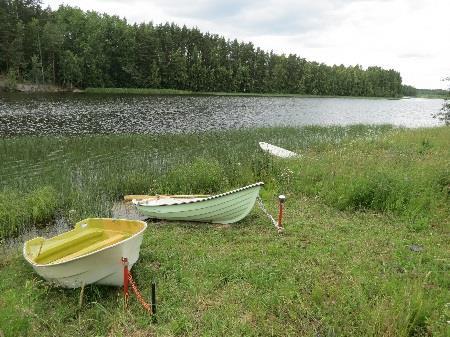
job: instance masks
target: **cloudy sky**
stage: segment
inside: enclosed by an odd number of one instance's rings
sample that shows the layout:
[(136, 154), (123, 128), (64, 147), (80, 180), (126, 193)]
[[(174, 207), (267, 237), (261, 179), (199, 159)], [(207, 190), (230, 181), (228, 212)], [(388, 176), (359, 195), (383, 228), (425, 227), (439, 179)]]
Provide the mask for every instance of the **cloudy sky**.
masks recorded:
[(93, 10), (126, 18), (130, 22), (146, 22), (163, 23), (167, 21), (174, 22), (179, 25), (196, 26), (203, 31), (219, 34), (231, 39), (251, 41), (256, 45), (268, 51), (273, 50), (278, 53), (295, 53), (307, 59), (330, 64), (361, 65), (365, 67), (373, 65), (399, 70), (405, 83), (420, 88), (447, 88), (448, 84), (441, 79), (450, 75), (450, 0), (250, 0), (246, 1), (230, 0), (87, 0), (43, 0), (43, 5), (56, 9), (61, 4), (76, 6), (84, 10)]

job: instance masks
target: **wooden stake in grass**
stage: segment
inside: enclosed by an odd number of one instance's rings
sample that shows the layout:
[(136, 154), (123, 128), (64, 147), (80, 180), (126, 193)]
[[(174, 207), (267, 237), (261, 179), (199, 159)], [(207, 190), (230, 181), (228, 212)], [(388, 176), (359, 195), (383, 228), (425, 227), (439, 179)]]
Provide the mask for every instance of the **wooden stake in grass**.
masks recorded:
[(78, 306), (78, 310), (81, 310), (83, 304), (84, 294), (85, 283), (83, 281), (83, 283), (80, 290), (79, 301)]
[(279, 195), (279, 206), (278, 223), (278, 231), (282, 231), (284, 229), (282, 224), (283, 210), (284, 203), (286, 199), (285, 195)]
[(85, 283), (83, 281), (83, 283), (80, 290), (79, 300), (78, 304), (77, 313), (80, 326), (81, 324), (81, 312), (83, 304), (84, 296)]
[(124, 278), (123, 280), (124, 286), (123, 284), (124, 300), (124, 308), (126, 309), (127, 307), (129, 295), (128, 288), (129, 279), (128, 260), (127, 258), (122, 257), (122, 261), (124, 269), (124, 275), (123, 273)]

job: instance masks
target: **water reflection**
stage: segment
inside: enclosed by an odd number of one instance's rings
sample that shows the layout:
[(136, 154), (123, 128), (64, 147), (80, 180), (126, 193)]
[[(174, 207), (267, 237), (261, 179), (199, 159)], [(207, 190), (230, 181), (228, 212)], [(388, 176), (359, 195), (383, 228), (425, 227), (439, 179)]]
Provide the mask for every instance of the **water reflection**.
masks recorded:
[(390, 124), (409, 127), (436, 126), (440, 123), (431, 116), (440, 110), (443, 101), (439, 99), (417, 99), (397, 100), (375, 99), (321, 98), (251, 97), (206, 96), (162, 96), (116, 95), (62, 94), (3, 94), (0, 98), (0, 135), (4, 136), (45, 134), (60, 135), (68, 135), (104, 133), (137, 133), (141, 134), (178, 133), (238, 128), (282, 125), (297, 126), (316, 124), (317, 125), (382, 124)]

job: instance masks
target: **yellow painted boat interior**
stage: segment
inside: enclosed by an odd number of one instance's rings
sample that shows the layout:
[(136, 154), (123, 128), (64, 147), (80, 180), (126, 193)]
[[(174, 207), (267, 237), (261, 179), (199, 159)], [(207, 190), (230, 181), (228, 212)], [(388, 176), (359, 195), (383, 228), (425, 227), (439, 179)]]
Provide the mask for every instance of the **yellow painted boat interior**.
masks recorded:
[(77, 223), (74, 229), (49, 239), (38, 237), (28, 241), (25, 244), (25, 252), (28, 258), (37, 264), (53, 264), (72, 260), (76, 258), (96, 251), (112, 245), (124, 240), (141, 231), (145, 226), (139, 221), (128, 220), (97, 218), (89, 218)]

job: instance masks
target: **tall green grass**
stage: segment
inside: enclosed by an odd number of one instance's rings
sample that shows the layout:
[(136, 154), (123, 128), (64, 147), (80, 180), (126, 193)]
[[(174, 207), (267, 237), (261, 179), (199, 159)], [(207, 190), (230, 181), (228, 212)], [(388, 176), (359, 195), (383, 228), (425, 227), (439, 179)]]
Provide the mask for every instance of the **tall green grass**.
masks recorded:
[(47, 186), (43, 186), (31, 191), (27, 193), (22, 193), (16, 190), (4, 190), (0, 195), (0, 238), (5, 237), (31, 224), (42, 224), (46, 225), (55, 215), (59, 207), (64, 206), (58, 202), (57, 193), (54, 188)]
[[(351, 126), (341, 127), (272, 128), (182, 135), (105, 135), (70, 137), (19, 137), (0, 140), (0, 232), (2, 237), (20, 232), (32, 223), (51, 221), (57, 210), (63, 216), (69, 212), (80, 218), (90, 216), (110, 216), (113, 203), (126, 194), (183, 193), (215, 193), (262, 180), (266, 183), (266, 195), (281, 192), (317, 196), (339, 209), (372, 210), (401, 215), (410, 220), (412, 226), (419, 228), (438, 223), (448, 215), (449, 151), (449, 128), (414, 130), (393, 129), (389, 127)], [(258, 141), (265, 141), (291, 149), (303, 154), (301, 158), (288, 161), (277, 160), (259, 150)]]
[[(122, 288), (89, 285), (84, 289), (84, 303), (79, 307), (80, 290), (56, 288), (40, 278), (19, 254), (4, 257), (0, 262), (0, 330), (6, 336), (257, 336), (400, 336), (448, 336), (448, 295), (447, 238), (435, 230), (413, 232), (398, 219), (376, 214), (341, 211), (308, 197), (292, 197), (287, 200), (285, 218), (286, 232), (279, 236), (261, 212), (256, 211), (241, 222), (230, 226), (158, 222), (150, 222), (141, 245), (139, 262), (133, 266), (132, 274), (144, 296), (148, 298), (152, 279), (157, 279), (158, 321), (154, 322), (131, 294), (128, 310), (123, 309)], [(423, 246), (422, 252), (413, 252), (409, 247), (412, 243)], [(269, 204), (270, 211), (274, 212), (277, 204)]]
[(40, 222), (51, 221), (56, 207), (63, 216), (70, 211), (73, 216), (81, 218), (91, 216), (109, 216), (112, 204), (126, 194), (183, 193), (215, 193), (261, 180), (265, 181), (270, 189), (277, 184), (278, 162), (259, 150), (258, 141), (263, 140), (302, 151), (312, 146), (319, 147), (331, 143), (339, 143), (347, 139), (354, 139), (388, 131), (390, 127), (374, 127), (354, 126), (325, 128), (315, 127), (301, 128), (277, 128), (180, 135), (105, 135), (70, 137), (23, 137), (0, 139), (0, 180), (0, 200), (4, 200), (0, 206), (3, 212), (0, 220), (2, 236), (16, 234), (34, 222), (33, 217), (27, 217), (28, 208), (12, 206), (15, 200), (31, 198), (42, 189), (51, 190), (52, 198), (48, 202), (48, 209), (38, 208)]
[(342, 144), (338, 147), (331, 145), (320, 150), (310, 149), (301, 160), (290, 162), (289, 166), (293, 172), (289, 186), (290, 190), (317, 196), (329, 204), (342, 210), (372, 210), (402, 216), (415, 230), (424, 229), (431, 225), (443, 228), (450, 223), (450, 129), (445, 128), (413, 130), (397, 130), (369, 141), (356, 139)]
[[(108, 216), (113, 202), (130, 193), (213, 193), (261, 180), (267, 183), (262, 193), (270, 212), (276, 212), (276, 196), (280, 191), (287, 194), (284, 235), (277, 235), (266, 217), (256, 210), (241, 222), (230, 226), (199, 224), (152, 222), (145, 233), (139, 261), (131, 271), (144, 295), (149, 293), (151, 278), (157, 279), (158, 319), (154, 324), (132, 296), (128, 310), (124, 310), (121, 289), (91, 285), (85, 288), (83, 303), (79, 306), (79, 291), (54, 287), (37, 276), (19, 254), (10, 254), (0, 259), (0, 336), (147, 336), (243, 336), (448, 336), (448, 239), (444, 232), (449, 228), (449, 168), (450, 128), (406, 130), (387, 127), (344, 127), (273, 128), (184, 135), (145, 136), (135, 135), (65, 137), (21, 137), (0, 140), (0, 212), (3, 237), (25, 230), (30, 224), (50, 222), (56, 213), (78, 219), (88, 216)], [(258, 150), (258, 141), (266, 141), (301, 153), (303, 157), (287, 160), (275, 159)], [(420, 251), (411, 250), (412, 244), (421, 247)]]

